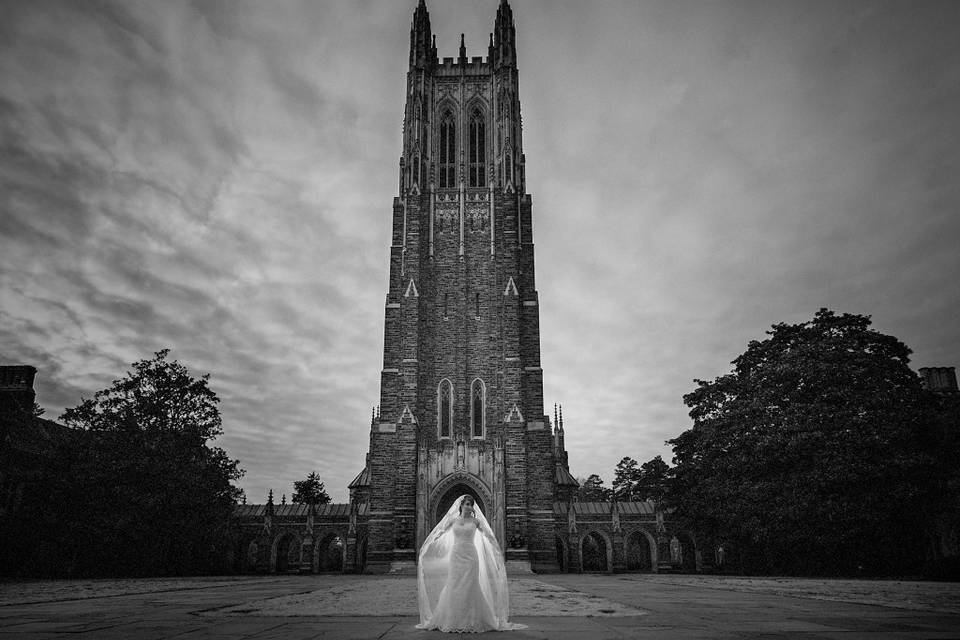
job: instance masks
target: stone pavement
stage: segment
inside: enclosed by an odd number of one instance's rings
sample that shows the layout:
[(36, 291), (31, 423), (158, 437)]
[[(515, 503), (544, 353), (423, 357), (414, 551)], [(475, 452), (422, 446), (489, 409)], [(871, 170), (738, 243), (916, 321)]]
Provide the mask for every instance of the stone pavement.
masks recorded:
[[(508, 638), (602, 639), (609, 638), (872, 638), (960, 638), (960, 585), (953, 583), (919, 583), (637, 575), (564, 575), (511, 578), (512, 621), (528, 624), (528, 629), (509, 633)], [(0, 639), (21, 638), (28, 640), (77, 638), (111, 640), (146, 638), (211, 639), (245, 638), (294, 640), (307, 639), (430, 639), (450, 636), (416, 630), (416, 590), (414, 578), (366, 576), (247, 576), (194, 579), (0, 583)]]

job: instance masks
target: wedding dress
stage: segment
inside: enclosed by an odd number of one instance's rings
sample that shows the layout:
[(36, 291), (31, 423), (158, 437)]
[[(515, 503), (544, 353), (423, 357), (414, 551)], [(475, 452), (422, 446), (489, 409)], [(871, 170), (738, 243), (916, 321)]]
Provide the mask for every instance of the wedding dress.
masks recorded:
[(421, 629), (436, 629), (447, 632), (481, 632), (491, 630), (507, 630), (527, 628), (523, 625), (508, 622), (509, 602), (506, 574), (501, 551), (494, 535), (481, 511), (475, 507), (474, 516), (460, 515), (464, 496), (460, 496), (425, 540), (418, 558), (418, 594)]

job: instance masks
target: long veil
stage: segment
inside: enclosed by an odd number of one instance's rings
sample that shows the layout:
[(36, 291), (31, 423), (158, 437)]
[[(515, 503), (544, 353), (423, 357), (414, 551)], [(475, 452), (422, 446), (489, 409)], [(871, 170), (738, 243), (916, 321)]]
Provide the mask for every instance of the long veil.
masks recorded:
[[(454, 539), (451, 527), (458, 515), (462, 501), (467, 496), (460, 496), (453, 504), (423, 543), (418, 558), (418, 600), (421, 626), (427, 624), (434, 614), (440, 595), (447, 580), (449, 569), (449, 558)], [(474, 515), (478, 522), (478, 533), (473, 537), (479, 561), (479, 577), (482, 596), (494, 614), (498, 629), (504, 630), (521, 628), (525, 626), (509, 623), (509, 599), (505, 567), (501, 551), (488, 522), (479, 507), (474, 505)]]

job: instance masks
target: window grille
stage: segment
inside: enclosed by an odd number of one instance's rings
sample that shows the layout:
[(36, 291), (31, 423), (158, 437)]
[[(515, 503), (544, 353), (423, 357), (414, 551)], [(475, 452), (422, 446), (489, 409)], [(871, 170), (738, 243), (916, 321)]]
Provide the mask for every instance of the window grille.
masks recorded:
[(440, 124), (439, 173), (439, 188), (454, 188), (456, 184), (456, 144), (455, 121), (453, 115), (448, 111), (442, 116)]
[(485, 162), (485, 123), (482, 111), (478, 108), (472, 114), (469, 126), (469, 187), (484, 187), (486, 169)]

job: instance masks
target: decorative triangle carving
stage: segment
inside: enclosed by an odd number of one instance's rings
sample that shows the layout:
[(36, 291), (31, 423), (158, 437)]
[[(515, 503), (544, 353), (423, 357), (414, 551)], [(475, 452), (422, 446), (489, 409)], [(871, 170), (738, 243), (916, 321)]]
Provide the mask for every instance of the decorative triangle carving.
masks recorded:
[(519, 408), (515, 402), (511, 409), (505, 418), (503, 422), (523, 422), (524, 420)]
[(417, 420), (410, 409), (409, 404), (406, 404), (399, 418), (398, 423), (407, 423), (418, 424)]
[(504, 296), (512, 295), (514, 296), (518, 296), (518, 290), (516, 286), (515, 281), (511, 275), (504, 291)]
[(404, 297), (410, 297), (411, 295), (414, 297), (419, 297), (418, 290), (412, 277), (409, 282), (408, 286), (404, 295)]

